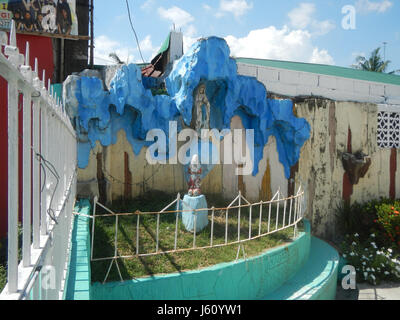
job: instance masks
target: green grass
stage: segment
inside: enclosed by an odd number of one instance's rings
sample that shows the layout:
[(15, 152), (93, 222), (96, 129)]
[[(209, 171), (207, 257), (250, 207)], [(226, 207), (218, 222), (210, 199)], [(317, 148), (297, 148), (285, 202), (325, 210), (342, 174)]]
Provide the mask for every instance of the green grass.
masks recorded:
[(6, 263), (7, 265), (6, 258), (6, 242), (5, 240), (1, 240), (0, 243), (0, 292), (2, 291), (5, 286), (7, 282), (7, 278)]
[[(228, 246), (154, 256), (118, 260), (122, 276), (126, 280), (152, 275), (173, 273), (202, 268), (225, 262), (230, 262), (236, 259), (238, 244)], [(115, 223), (115, 217), (96, 218), (95, 229), (94, 258), (112, 257), (114, 253)], [(160, 193), (154, 193), (127, 203), (122, 202), (114, 203), (111, 209), (117, 212), (134, 212), (138, 210), (144, 212), (161, 210), (176, 197)], [(120, 216), (118, 232), (118, 254), (122, 256), (130, 256), (136, 254), (136, 234), (137, 216)], [(294, 228), (287, 229), (265, 237), (243, 243), (247, 257), (258, 255), (270, 248), (281, 245), (292, 240)], [(140, 216), (140, 236), (139, 247), (140, 253), (151, 253), (155, 251), (156, 245), (156, 216)], [(168, 251), (174, 248), (176, 214), (166, 214), (160, 216), (160, 226), (159, 247), (161, 251)], [(216, 211), (215, 215), (213, 244), (225, 244), (225, 211)], [(193, 234), (186, 231), (180, 219), (178, 231), (178, 249), (192, 248), (193, 244)], [(228, 242), (238, 241), (238, 213), (236, 208), (229, 211), (229, 221)], [(92, 282), (103, 281), (111, 261), (92, 262)], [(241, 241), (249, 238), (249, 208), (241, 209)], [(210, 246), (211, 228), (211, 222), (208, 227), (196, 236), (196, 247)], [(252, 219), (252, 237), (258, 235), (259, 229), (259, 206), (253, 208)], [(213, 197), (207, 197), (209, 206), (222, 207), (227, 206), (227, 201)], [(264, 208), (263, 215), (261, 233), (267, 232), (268, 226), (267, 220), (268, 208)], [(108, 281), (116, 281), (120, 280), (115, 264), (111, 270)], [(275, 230), (276, 224), (275, 218), (277, 209), (275, 206), (272, 210), (270, 230)], [(107, 212), (96, 210), (96, 214), (103, 214)], [(282, 226), (283, 221), (278, 221), (278, 229)], [(239, 258), (243, 258), (242, 251)], [(282, 205), (279, 211), (283, 212)], [(211, 213), (208, 219), (211, 220)]]
[(0, 265), (0, 293), (3, 290), (7, 282), (7, 273), (5, 267), (2, 265)]
[[(4, 288), (7, 282), (7, 246), (8, 246), (7, 242), (7, 238), (2, 238), (4, 239), (0, 239), (0, 293)], [(19, 223), (18, 228), (18, 246), (19, 244), (18, 253), (18, 264), (22, 259), (22, 227)]]

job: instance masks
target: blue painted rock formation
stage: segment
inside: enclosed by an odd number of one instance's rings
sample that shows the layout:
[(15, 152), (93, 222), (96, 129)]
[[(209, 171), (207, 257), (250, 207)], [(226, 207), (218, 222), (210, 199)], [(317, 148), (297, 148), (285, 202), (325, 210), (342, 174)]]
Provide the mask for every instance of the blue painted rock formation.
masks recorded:
[[(298, 118), (293, 114), (293, 105), (291, 100), (278, 100), (268, 99), (266, 88), (255, 78), (238, 75), (236, 63), (230, 56), (230, 50), (224, 39), (213, 37), (197, 41), (182, 58), (176, 62), (172, 71), (166, 79), (167, 95), (152, 96), (151, 90), (144, 88), (140, 70), (136, 65), (123, 66), (116, 74), (110, 85), (110, 91), (104, 90), (102, 82), (99, 78), (81, 77), (73, 89), (78, 105), (70, 108), (76, 112), (72, 114), (79, 139), (78, 164), (81, 169), (88, 165), (90, 151), (98, 140), (104, 147), (116, 143), (118, 131), (124, 130), (135, 154), (139, 154), (142, 148), (153, 143), (145, 141), (147, 132), (153, 129), (162, 129), (168, 138), (170, 120), (190, 126), (192, 118), (194, 91), (201, 84), (205, 84), (207, 97), (211, 106), (210, 127), (221, 130), (230, 128), (230, 120), (236, 115), (240, 117), (245, 128), (254, 130), (255, 143), (253, 176), (258, 173), (258, 164), (263, 156), (263, 150), (270, 136), (276, 137), (280, 162), (284, 165), (286, 178), (290, 178), (290, 168), (298, 162), (301, 148), (310, 135), (310, 127), (306, 120)], [(178, 132), (183, 128), (178, 124)]]

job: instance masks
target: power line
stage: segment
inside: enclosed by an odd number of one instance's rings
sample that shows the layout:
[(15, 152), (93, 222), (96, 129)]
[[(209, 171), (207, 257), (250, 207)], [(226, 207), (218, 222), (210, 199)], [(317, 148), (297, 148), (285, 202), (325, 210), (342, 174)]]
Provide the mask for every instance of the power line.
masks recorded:
[(137, 44), (140, 55), (142, 59), (143, 63), (145, 63), (145, 61), (142, 54), (140, 47), (139, 41), (137, 35), (137, 34), (133, 25), (132, 19), (131, 16), (129, 4), (128, 0), (124, 0), (126, 1), (126, 3), (128, 14), (129, 19), (131, 28), (134, 34)]

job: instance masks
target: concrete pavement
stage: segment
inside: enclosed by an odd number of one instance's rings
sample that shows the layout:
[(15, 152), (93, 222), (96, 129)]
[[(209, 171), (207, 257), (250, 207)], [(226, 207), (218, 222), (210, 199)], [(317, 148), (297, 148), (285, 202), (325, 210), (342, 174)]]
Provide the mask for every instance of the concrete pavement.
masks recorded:
[(357, 290), (343, 290), (338, 283), (336, 300), (400, 300), (400, 283), (390, 283), (386, 282), (379, 285), (375, 286), (365, 283), (357, 284)]

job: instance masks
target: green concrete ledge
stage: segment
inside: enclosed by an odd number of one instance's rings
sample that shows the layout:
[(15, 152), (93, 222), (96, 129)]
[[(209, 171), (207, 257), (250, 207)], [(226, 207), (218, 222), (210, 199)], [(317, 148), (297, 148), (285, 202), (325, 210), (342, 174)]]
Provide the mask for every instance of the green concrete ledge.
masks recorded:
[[(81, 216), (76, 216), (75, 215), (71, 241), (71, 249), (68, 269), (66, 283), (65, 300), (90, 300), (91, 298), (90, 286), (91, 280), (90, 255), (90, 241), (89, 222), (90, 218)], [(74, 211), (86, 215), (90, 215), (91, 206), (89, 200), (82, 200), (77, 203)]]
[(263, 299), (268, 300), (334, 300), (336, 295), (336, 290), (338, 274), (339, 260), (339, 254), (335, 249), (325, 242), (312, 236), (311, 242), (310, 255), (308, 261), (298, 273), (277, 290)]
[(104, 284), (96, 283), (92, 285), (91, 292), (93, 300), (250, 300), (261, 299), (270, 293), (275, 291), (291, 278), (305, 265), (309, 256), (311, 239), (309, 222), (305, 221), (305, 232), (300, 234), (296, 240), (290, 243), (267, 251), (259, 256), (236, 262), (220, 264), (204, 269), (166, 275), (143, 278), (122, 282), (113, 282)]

